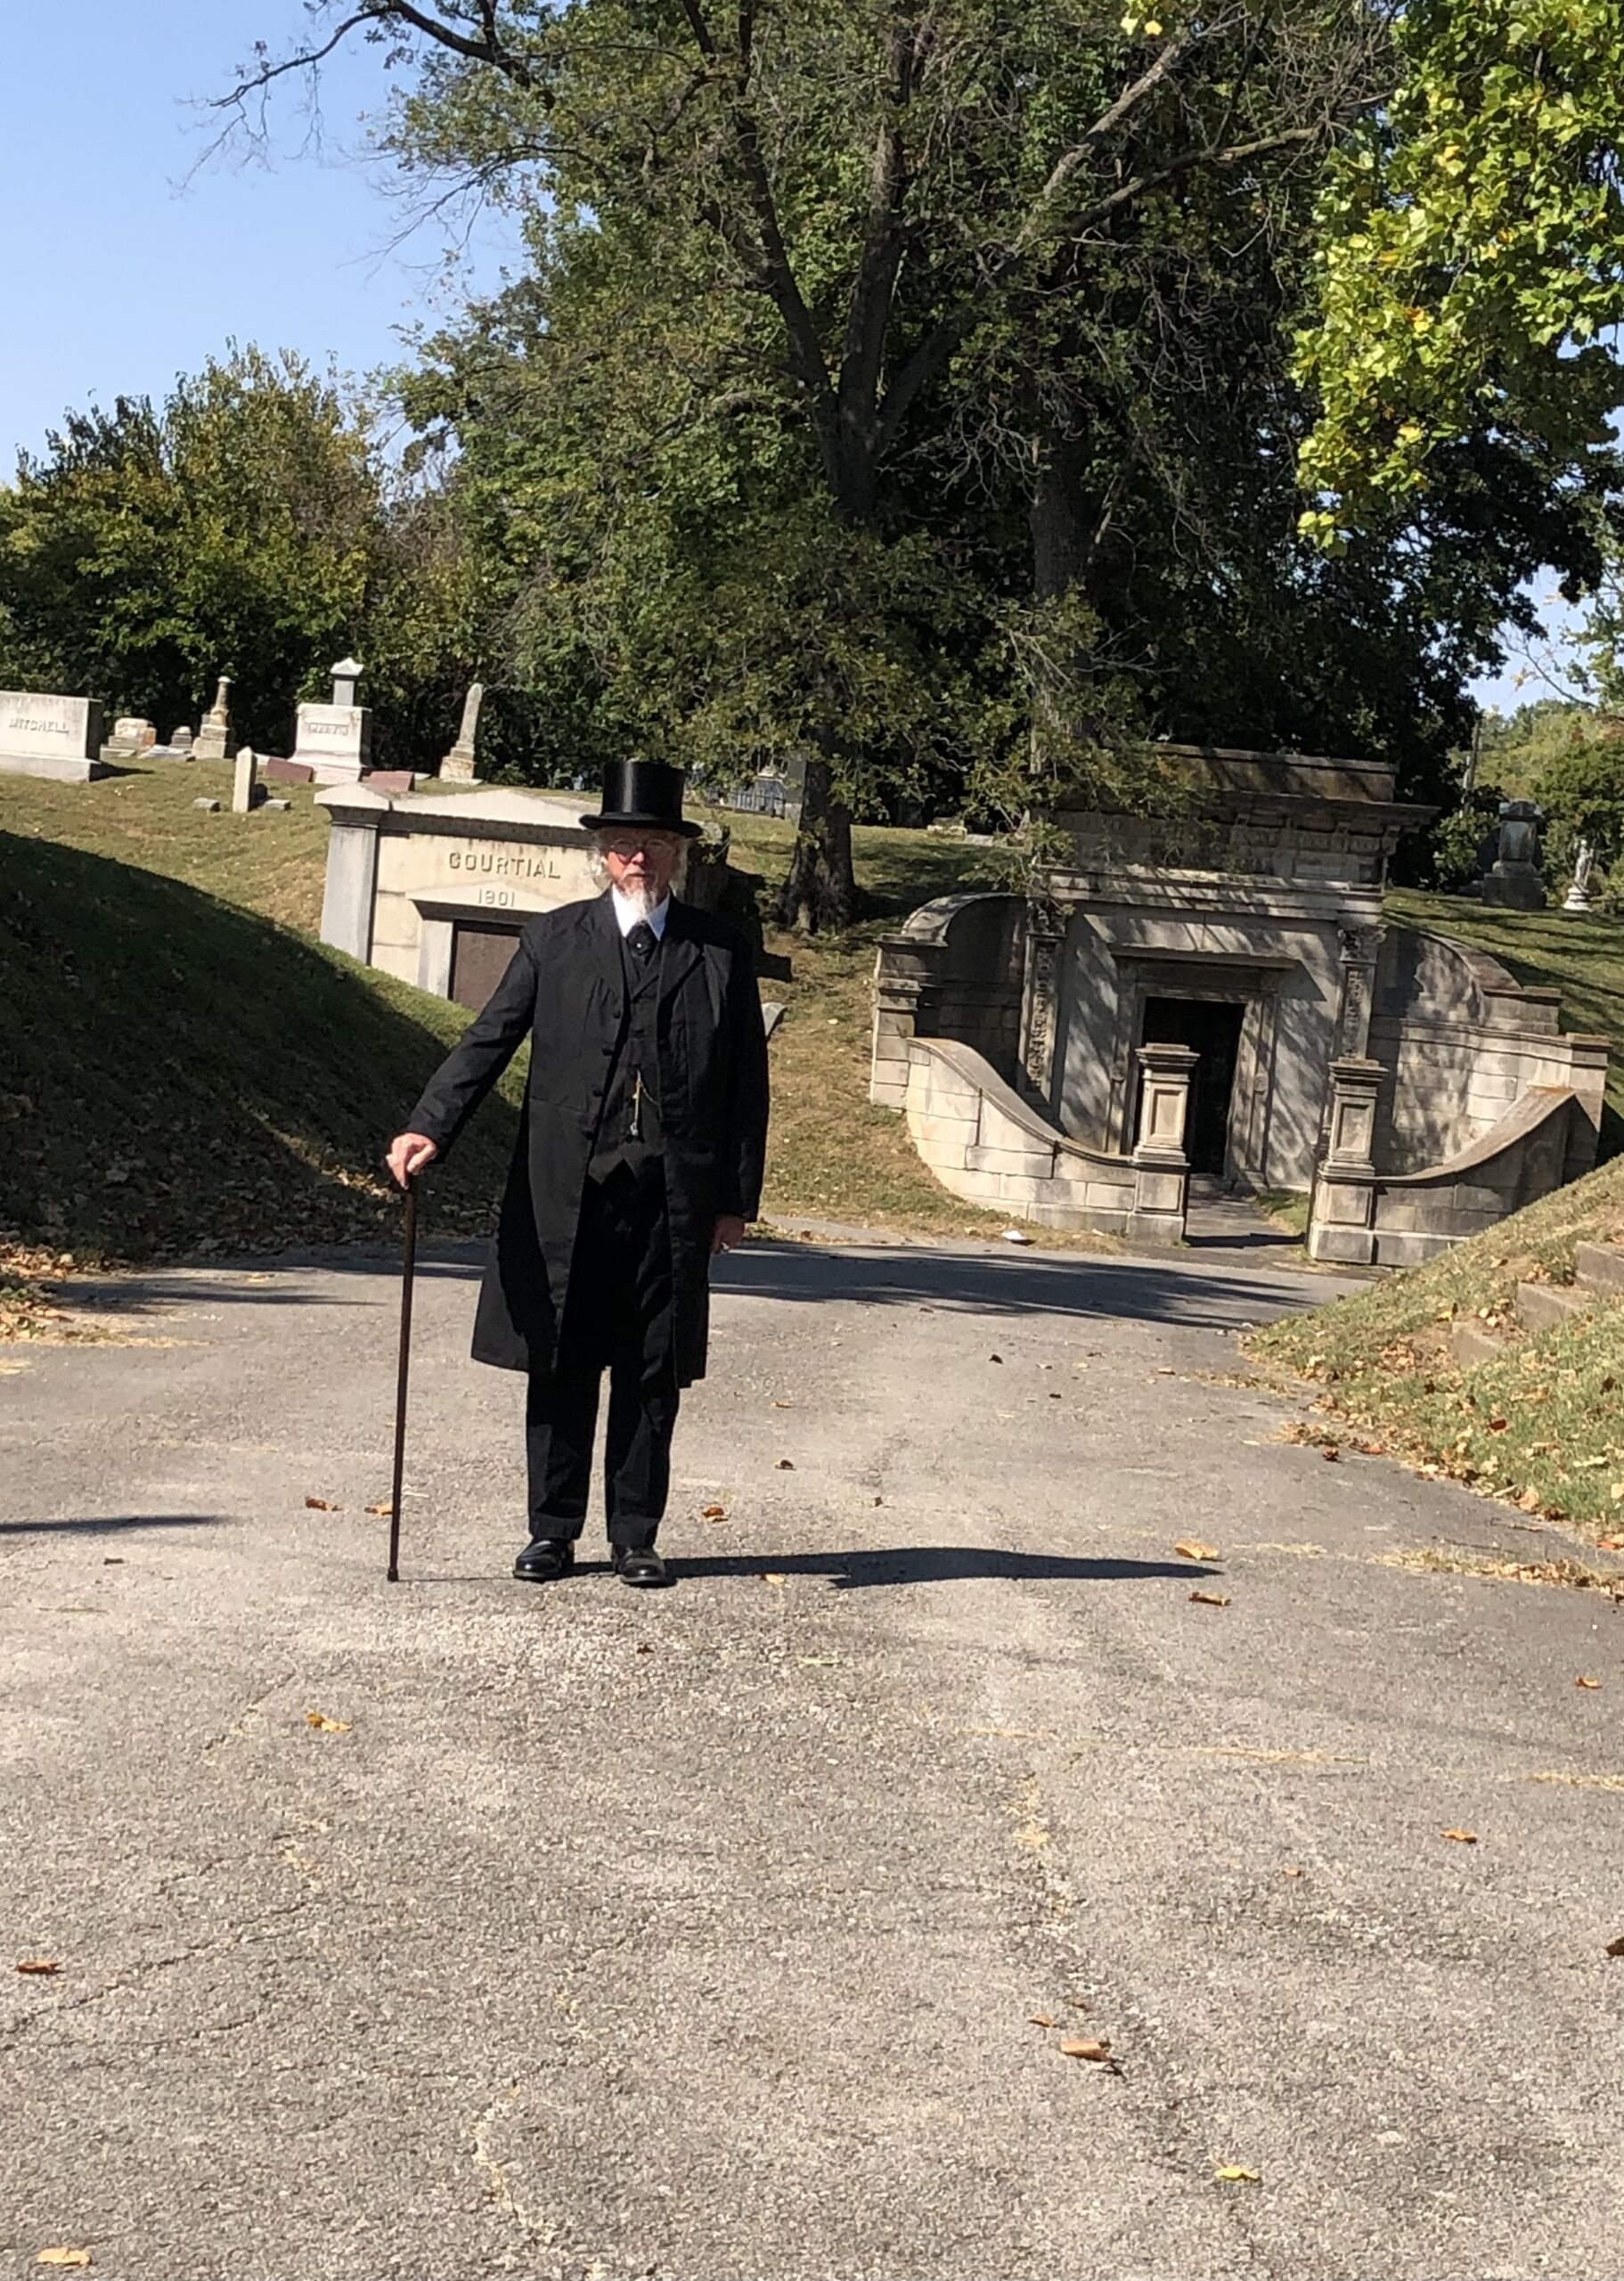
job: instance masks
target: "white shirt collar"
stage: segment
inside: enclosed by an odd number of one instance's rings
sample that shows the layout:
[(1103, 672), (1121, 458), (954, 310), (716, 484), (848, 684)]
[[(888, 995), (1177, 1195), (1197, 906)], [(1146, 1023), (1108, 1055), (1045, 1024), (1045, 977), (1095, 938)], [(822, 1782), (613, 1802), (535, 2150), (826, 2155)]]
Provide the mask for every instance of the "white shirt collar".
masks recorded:
[[(623, 939), (627, 936), (643, 916), (630, 899), (613, 886), (610, 890), (616, 919)], [(668, 894), (647, 916), (647, 921), (657, 940), (663, 940), (670, 907), (670, 897)]]

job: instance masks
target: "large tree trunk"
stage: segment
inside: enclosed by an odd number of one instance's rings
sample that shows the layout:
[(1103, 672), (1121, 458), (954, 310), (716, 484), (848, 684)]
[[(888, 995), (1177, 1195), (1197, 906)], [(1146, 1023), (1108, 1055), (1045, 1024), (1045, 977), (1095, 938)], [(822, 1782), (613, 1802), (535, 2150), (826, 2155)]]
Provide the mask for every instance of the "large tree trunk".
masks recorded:
[(852, 924), (858, 914), (859, 900), (853, 865), (851, 811), (833, 795), (833, 773), (828, 759), (808, 757), (801, 813), (788, 874), (775, 901), (774, 915), (780, 925), (808, 934), (841, 929)]

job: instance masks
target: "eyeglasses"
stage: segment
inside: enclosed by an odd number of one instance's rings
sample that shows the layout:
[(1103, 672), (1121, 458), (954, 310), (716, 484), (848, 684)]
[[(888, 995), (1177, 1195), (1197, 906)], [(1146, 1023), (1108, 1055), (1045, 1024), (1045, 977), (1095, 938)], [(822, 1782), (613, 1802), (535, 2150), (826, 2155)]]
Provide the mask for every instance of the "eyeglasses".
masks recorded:
[(600, 845), (607, 852), (624, 857), (641, 852), (652, 854), (673, 851), (678, 843), (675, 835), (657, 829), (643, 832), (616, 831), (600, 835)]

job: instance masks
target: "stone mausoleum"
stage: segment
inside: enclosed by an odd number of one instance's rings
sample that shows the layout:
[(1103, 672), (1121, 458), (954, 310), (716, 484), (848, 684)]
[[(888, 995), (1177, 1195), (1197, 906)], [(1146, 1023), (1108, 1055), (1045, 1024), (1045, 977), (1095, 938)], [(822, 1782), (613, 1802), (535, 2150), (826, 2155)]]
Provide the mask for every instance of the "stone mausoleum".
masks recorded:
[[(598, 892), (590, 861), (592, 842), (578, 821), (595, 796), (491, 788), (456, 792), (383, 792), (363, 781), (338, 784), (314, 796), (331, 820), (321, 930), (322, 940), (411, 984), (478, 1010), (502, 978), (522, 927), (535, 914)], [(713, 907), (722, 889), (726, 852), (690, 842), (683, 895), (690, 903)]]
[(1396, 1265), (1420, 1261), (1591, 1167), (1596, 1157), (1607, 1042), (1560, 1030), (1558, 993), (1522, 986), (1491, 957), (1381, 920), (1387, 864), (1401, 834), (1428, 814), (1396, 802), (1391, 771), (1379, 764), (1204, 748), (1157, 747), (1179, 790), (1157, 817), (1072, 812), (1056, 817), (1067, 851), (1038, 876), (1035, 895), (964, 894), (927, 903), (882, 944), (877, 964), (871, 1098), (903, 1112), (923, 1159), (953, 1192), (1017, 1219), (1173, 1242), (1182, 1238), (1193, 1174), (1234, 1189), (1311, 1194), (1310, 1250), (1318, 1259)]

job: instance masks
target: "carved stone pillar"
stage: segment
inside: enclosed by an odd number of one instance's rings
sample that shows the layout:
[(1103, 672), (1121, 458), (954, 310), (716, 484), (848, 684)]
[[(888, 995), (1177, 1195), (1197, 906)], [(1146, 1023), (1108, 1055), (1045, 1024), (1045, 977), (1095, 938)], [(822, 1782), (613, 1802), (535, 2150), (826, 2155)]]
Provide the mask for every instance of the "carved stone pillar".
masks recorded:
[(1310, 1211), (1309, 1249), (1311, 1258), (1370, 1265), (1375, 1258), (1375, 1208), (1377, 1176), (1373, 1158), (1377, 1100), (1385, 1072), (1381, 1063), (1363, 1057), (1340, 1057), (1331, 1064), (1332, 1092), (1327, 1147), (1317, 1174)]
[(1342, 984), (1336, 1030), (1335, 1053), (1342, 1058), (1364, 1057), (1367, 1053), (1374, 1002), (1375, 978), (1380, 947), (1380, 930), (1375, 927), (1349, 927), (1339, 929), (1342, 969)]
[(1066, 930), (1066, 916), (1054, 902), (1041, 897), (1031, 900), (1027, 905), (1021, 1032), (1021, 1059), (1031, 1083), (1044, 1101), (1052, 1100), (1057, 1047), (1061, 955)]
[(1139, 1048), (1137, 1056), (1142, 1075), (1138, 1132), (1133, 1153), (1136, 1193), (1126, 1231), (1131, 1240), (1175, 1245), (1183, 1240), (1187, 1219), (1189, 1166), (1184, 1145), (1193, 1076), (1199, 1057), (1192, 1048), (1155, 1042)]

